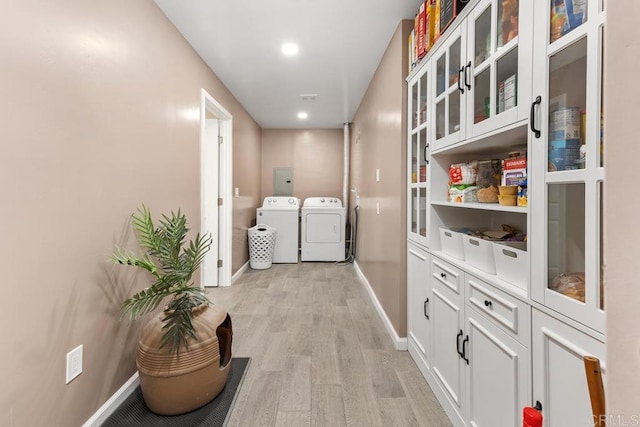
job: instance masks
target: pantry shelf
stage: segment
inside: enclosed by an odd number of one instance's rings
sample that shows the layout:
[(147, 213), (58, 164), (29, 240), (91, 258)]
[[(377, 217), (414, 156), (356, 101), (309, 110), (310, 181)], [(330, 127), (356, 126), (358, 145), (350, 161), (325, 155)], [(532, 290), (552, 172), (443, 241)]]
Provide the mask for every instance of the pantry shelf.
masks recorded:
[(464, 203), (446, 202), (442, 202), (432, 201), (431, 204), (433, 206), (437, 206), (452, 207), (466, 209), (473, 209), (489, 211), (496, 211), (526, 214), (528, 210), (528, 207), (506, 206), (498, 204), (486, 203)]

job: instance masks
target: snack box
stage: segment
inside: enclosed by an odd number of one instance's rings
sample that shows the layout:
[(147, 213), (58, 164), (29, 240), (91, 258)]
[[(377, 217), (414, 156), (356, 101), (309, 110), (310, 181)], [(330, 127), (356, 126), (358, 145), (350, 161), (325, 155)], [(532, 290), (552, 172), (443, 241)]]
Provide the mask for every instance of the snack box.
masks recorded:
[(549, 164), (549, 172), (579, 169), (583, 167), (579, 160), (580, 160), (580, 151), (581, 143), (580, 139), (564, 139), (562, 140), (553, 140), (549, 142), (549, 152), (548, 150)]
[(502, 160), (502, 174), (501, 185), (508, 186), (517, 185), (527, 177), (527, 160), (526, 156), (519, 156), (515, 157), (510, 157)]

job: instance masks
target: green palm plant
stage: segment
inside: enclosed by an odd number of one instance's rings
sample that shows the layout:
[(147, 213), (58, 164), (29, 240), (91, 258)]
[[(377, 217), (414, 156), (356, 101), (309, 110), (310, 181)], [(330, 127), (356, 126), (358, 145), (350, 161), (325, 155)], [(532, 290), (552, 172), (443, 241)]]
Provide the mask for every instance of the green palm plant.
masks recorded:
[(121, 317), (128, 316), (131, 321), (155, 310), (166, 298), (170, 297), (164, 309), (163, 328), (164, 332), (161, 341), (161, 348), (166, 348), (177, 355), (182, 347), (188, 349), (188, 338), (198, 339), (192, 322), (194, 309), (201, 305), (210, 303), (203, 290), (191, 281), (193, 275), (202, 263), (212, 243), (210, 235), (196, 235), (195, 239), (185, 244), (185, 237), (189, 230), (185, 215), (179, 211), (168, 216), (163, 214), (158, 226), (155, 226), (149, 209), (143, 204), (138, 210), (138, 214), (132, 214), (133, 224), (140, 245), (146, 252), (140, 256), (117, 245), (111, 258), (114, 263), (139, 267), (151, 273), (154, 277), (154, 282), (148, 287), (125, 300), (121, 306)]

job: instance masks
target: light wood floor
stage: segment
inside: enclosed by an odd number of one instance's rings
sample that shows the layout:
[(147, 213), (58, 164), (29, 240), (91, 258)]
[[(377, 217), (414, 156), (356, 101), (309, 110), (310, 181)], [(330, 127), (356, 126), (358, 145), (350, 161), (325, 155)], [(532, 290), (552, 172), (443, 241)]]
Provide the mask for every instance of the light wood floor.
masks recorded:
[(268, 270), (247, 270), (231, 287), (210, 289), (208, 295), (212, 302), (224, 305), (232, 316), (233, 328), (233, 356), (252, 358), (228, 423), (228, 427), (271, 426), (293, 427), (298, 426), (337, 427), (342, 426), (451, 426), (435, 397), (407, 352), (396, 350), (352, 265), (341, 266), (330, 263), (300, 263), (296, 264), (275, 264)]

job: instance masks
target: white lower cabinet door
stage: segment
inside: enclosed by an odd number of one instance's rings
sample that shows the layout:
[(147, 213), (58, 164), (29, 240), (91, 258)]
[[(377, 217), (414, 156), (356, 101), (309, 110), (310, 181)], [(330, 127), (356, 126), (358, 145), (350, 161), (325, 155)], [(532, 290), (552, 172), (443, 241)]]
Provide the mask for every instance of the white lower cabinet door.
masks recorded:
[(430, 370), (430, 309), (431, 311), (430, 302), (429, 255), (426, 251), (411, 243), (408, 244), (407, 265), (407, 298), (409, 350), (414, 358), (418, 358), (417, 363), (420, 362), (424, 364), (420, 369)]
[(432, 293), (432, 303), (431, 320), (433, 324), (432, 367), (432, 371), (457, 413), (462, 418), (462, 411), (464, 387), (464, 372), (465, 366), (462, 357), (462, 347), (464, 322), (463, 313), (464, 306), (461, 298), (456, 298), (441, 285), (439, 283), (433, 284)]
[(597, 425), (592, 415), (583, 357), (592, 356), (600, 359), (602, 373), (607, 374), (604, 361), (605, 353), (604, 343), (540, 311), (534, 309), (532, 314), (533, 400), (541, 402), (544, 427), (576, 427)]
[(522, 425), (522, 408), (530, 405), (531, 399), (529, 350), (512, 338), (475, 310), (468, 306), (466, 307), (467, 317), (463, 349), (465, 365), (468, 359), (468, 367), (466, 413), (467, 425), (477, 427), (510, 427)]

